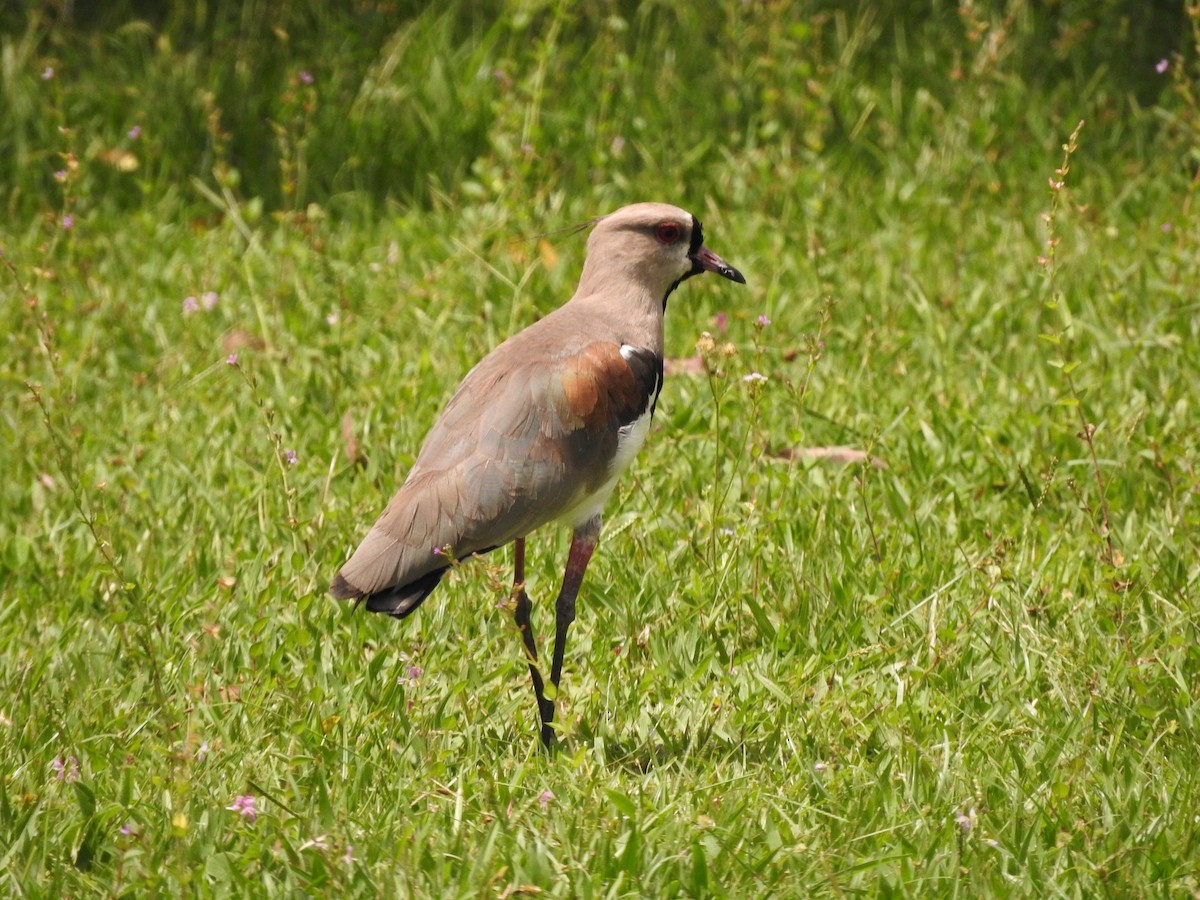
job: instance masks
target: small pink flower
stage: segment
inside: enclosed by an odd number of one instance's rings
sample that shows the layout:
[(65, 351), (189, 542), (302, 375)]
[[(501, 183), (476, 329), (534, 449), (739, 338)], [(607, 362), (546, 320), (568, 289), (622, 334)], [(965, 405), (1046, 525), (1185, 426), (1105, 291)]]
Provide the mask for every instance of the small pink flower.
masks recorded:
[(957, 825), (964, 832), (970, 832), (976, 821), (976, 816), (975, 809), (971, 808), (965, 812), (961, 811), (957, 813), (954, 818)]
[(760, 314), (756, 320), (756, 324), (761, 328), (771, 325), (771, 320), (764, 314)]
[(538, 801), (542, 809), (545, 810), (556, 798), (554, 793), (548, 789), (542, 792), (538, 797)]
[(235, 812), (253, 824), (256, 820), (258, 813), (256, 806), (256, 798), (252, 795), (237, 795), (230, 806), (225, 807), (227, 810)]
[(219, 301), (219, 296), (216, 292), (208, 291), (202, 294), (200, 298), (200, 303), (204, 310), (209, 311), (213, 309)]
[(347, 843), (343, 857), (343, 861), (348, 864), (357, 861), (353, 855), (353, 846)]
[(128, 821), (118, 830), (120, 834), (128, 836), (136, 834), (136, 826), (132, 821)]
[(760, 384), (765, 382), (769, 379), (760, 373), (756, 372), (752, 372), (742, 377), (744, 382), (752, 384)]
[(41, 79), (45, 81), (52, 80), (55, 76), (55, 70), (52, 66), (47, 66), (41, 74)]
[(299, 80), (306, 85), (310, 85), (314, 83), (314, 77), (310, 71), (306, 70), (301, 70), (298, 75)]
[(74, 227), (75, 221), (74, 216), (68, 213), (62, 216), (61, 223), (61, 227), (65, 230), (70, 230)]
[(298, 460), (297, 451), (293, 449), (286, 449), (284, 452), (285, 461), (287, 465), (292, 466), (297, 464)]
[(199, 304), (195, 296), (187, 296), (182, 302), (182, 311), (185, 316), (193, 314), (199, 310)]
[(68, 173), (65, 169), (63, 170), (58, 170), (53, 173), (53, 176), (55, 180), (61, 183), (66, 181), (68, 177)]
[(140, 137), (142, 130), (141, 126), (136, 124), (127, 131), (127, 137), (131, 140), (136, 140)]
[(1162, 58), (1155, 66), (1155, 71), (1159, 74), (1165, 73), (1168, 69), (1170, 64), (1168, 58)]
[(236, 366), (238, 362), (238, 353), (232, 353), (228, 355), (226, 360), (226, 364), (232, 366)]
[(77, 758), (72, 755), (65, 758), (61, 757), (57, 757), (52, 761), (51, 766), (55, 773), (55, 779), (69, 784), (78, 780), (80, 775)]
[(723, 333), (727, 331), (728, 323), (728, 315), (724, 312), (717, 312), (713, 318), (714, 326), (719, 333)]

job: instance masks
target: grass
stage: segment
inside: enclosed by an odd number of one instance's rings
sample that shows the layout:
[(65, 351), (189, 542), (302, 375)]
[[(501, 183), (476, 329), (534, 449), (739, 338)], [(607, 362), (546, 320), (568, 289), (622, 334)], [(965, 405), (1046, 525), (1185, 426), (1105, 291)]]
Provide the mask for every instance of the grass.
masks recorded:
[[(1197, 299), (1195, 43), (1159, 50), (1145, 39), (1099, 75), (1089, 64), (1109, 31), (1063, 28), (1050, 54), (1045, 21), (1016, 1), (989, 17), (964, 4), (915, 25), (880, 7), (729, 6), (710, 16), (695, 8), (504, 5), (485, 16), (408, 14), (361, 4), (358, 34), (332, 11), (285, 22), (288, 38), (239, 30), (221, 3), (207, 31), (170, 4), (166, 22), (64, 26), (34, 16), (2, 37), (10, 115), (3, 180), (4, 479), (0, 486), (0, 885), (8, 895), (689, 896), (1183, 896), (1200, 890), (1200, 712)], [(567, 649), (560, 750), (543, 754), (519, 638), (504, 611), (510, 551), (462, 566), (414, 618), (398, 624), (335, 604), (326, 585), (396, 485), (456, 381), (490, 347), (567, 298), (582, 264), (583, 238), (552, 233), (633, 199), (676, 201), (704, 219), (709, 244), (748, 276), (748, 288), (696, 279), (671, 298), (667, 354), (685, 358), (711, 332), (707, 374), (668, 378), (648, 444), (613, 498)], [(528, 545), (535, 625), (546, 636), (567, 537), (548, 528)], [(789, 459), (801, 447), (865, 450), (858, 464)], [(229, 808), (251, 795), (256, 818)]]

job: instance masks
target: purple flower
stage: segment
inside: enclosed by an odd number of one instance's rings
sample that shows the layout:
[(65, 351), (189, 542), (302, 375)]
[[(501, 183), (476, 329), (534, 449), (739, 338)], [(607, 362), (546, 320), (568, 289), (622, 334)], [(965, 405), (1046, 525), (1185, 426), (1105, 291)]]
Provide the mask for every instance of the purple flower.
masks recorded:
[(556, 799), (555, 794), (548, 789), (542, 792), (538, 797), (538, 801), (542, 809), (545, 810), (551, 802)]
[(225, 807), (227, 810), (236, 812), (251, 823), (255, 823), (258, 813), (256, 806), (256, 798), (252, 795), (237, 795), (230, 806)]
[(199, 304), (195, 296), (187, 296), (182, 302), (182, 311), (185, 316), (190, 315), (198, 311), (199, 307)]
[(55, 71), (53, 67), (47, 66), (41, 74), (41, 79), (45, 81), (53, 79), (55, 75)]
[(408, 666), (407, 673), (407, 677), (410, 683), (414, 683), (420, 678), (423, 673), (423, 671), (421, 667), (415, 664)]
[(140, 136), (142, 132), (141, 126), (136, 124), (130, 128), (127, 133), (127, 137), (131, 140), (137, 140)]
[(314, 83), (314, 77), (309, 70), (302, 70), (298, 73), (298, 77), (301, 82), (306, 85), (310, 85)]
[(61, 183), (66, 181), (68, 177), (68, 173), (66, 169), (62, 169), (54, 172), (53, 176), (55, 180)]
[(132, 821), (128, 821), (118, 830), (121, 835), (131, 835), (136, 834), (136, 827)]
[(1166, 58), (1162, 58), (1155, 66), (1155, 71), (1159, 74), (1165, 73), (1169, 67), (1169, 60)]
[(208, 741), (202, 741), (202, 742), (197, 749), (195, 756), (196, 761), (201, 762), (205, 761), (209, 748)]
[(284, 449), (284, 456), (286, 464), (290, 466), (297, 464), (298, 460), (297, 451), (293, 449)]
[(61, 226), (64, 230), (70, 231), (74, 226), (75, 222), (73, 215), (69, 214), (62, 215)]
[(238, 362), (238, 355), (236, 352), (228, 355), (226, 360), (226, 364), (232, 366), (236, 366)]
[(215, 307), (219, 301), (219, 296), (216, 292), (208, 291), (202, 294), (200, 298), (200, 303), (204, 310), (209, 311)]
[(724, 312), (719, 312), (715, 314), (713, 319), (714, 325), (718, 332), (723, 333), (727, 331), (728, 323), (728, 315)]
[(78, 780), (79, 776), (78, 759), (72, 755), (65, 758), (59, 756), (52, 761), (51, 766), (55, 773), (55, 779), (69, 784)]
[(771, 320), (764, 314), (760, 314), (756, 319), (756, 323), (760, 328), (768, 326), (771, 324)]
[(347, 844), (344, 852), (343, 861), (348, 864), (356, 861), (353, 855), (353, 845)]

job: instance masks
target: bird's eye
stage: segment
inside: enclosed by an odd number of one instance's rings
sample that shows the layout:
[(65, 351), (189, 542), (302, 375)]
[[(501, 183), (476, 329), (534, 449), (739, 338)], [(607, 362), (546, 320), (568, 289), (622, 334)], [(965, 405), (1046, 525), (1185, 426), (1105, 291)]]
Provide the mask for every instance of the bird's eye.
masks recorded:
[(664, 244), (670, 244), (678, 242), (681, 236), (681, 230), (678, 224), (671, 222), (665, 222), (658, 225), (656, 229), (656, 236), (659, 241)]

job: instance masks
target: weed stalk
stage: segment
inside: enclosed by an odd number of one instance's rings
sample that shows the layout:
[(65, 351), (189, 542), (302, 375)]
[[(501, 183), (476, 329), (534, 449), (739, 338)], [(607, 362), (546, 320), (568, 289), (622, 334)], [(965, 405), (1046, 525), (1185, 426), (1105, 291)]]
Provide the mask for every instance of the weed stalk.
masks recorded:
[(1093, 509), (1081, 492), (1076, 492), (1081, 504), (1092, 520), (1098, 519), (1098, 533), (1104, 544), (1103, 560), (1110, 565), (1119, 566), (1123, 560), (1112, 539), (1110, 511), (1107, 500), (1107, 489), (1096, 448), (1096, 425), (1089, 421), (1083, 406), (1081, 393), (1072, 373), (1081, 363), (1074, 352), (1071, 311), (1058, 277), (1060, 268), (1058, 250), (1061, 239), (1058, 228), (1058, 220), (1063, 201), (1063, 193), (1070, 170), (1072, 157), (1078, 149), (1078, 138), (1086, 122), (1080, 120), (1064, 145), (1062, 162), (1048, 182), (1051, 193), (1051, 206), (1042, 216), (1047, 232), (1045, 251), (1037, 260), (1045, 272), (1049, 298), (1046, 302), (1047, 309), (1059, 312), (1064, 323), (1057, 333), (1041, 335), (1042, 339), (1058, 349), (1058, 356), (1050, 363), (1062, 372), (1069, 396), (1057, 400), (1058, 405), (1074, 408), (1081, 429), (1076, 434), (1087, 447), (1098, 496), (1097, 508)]

